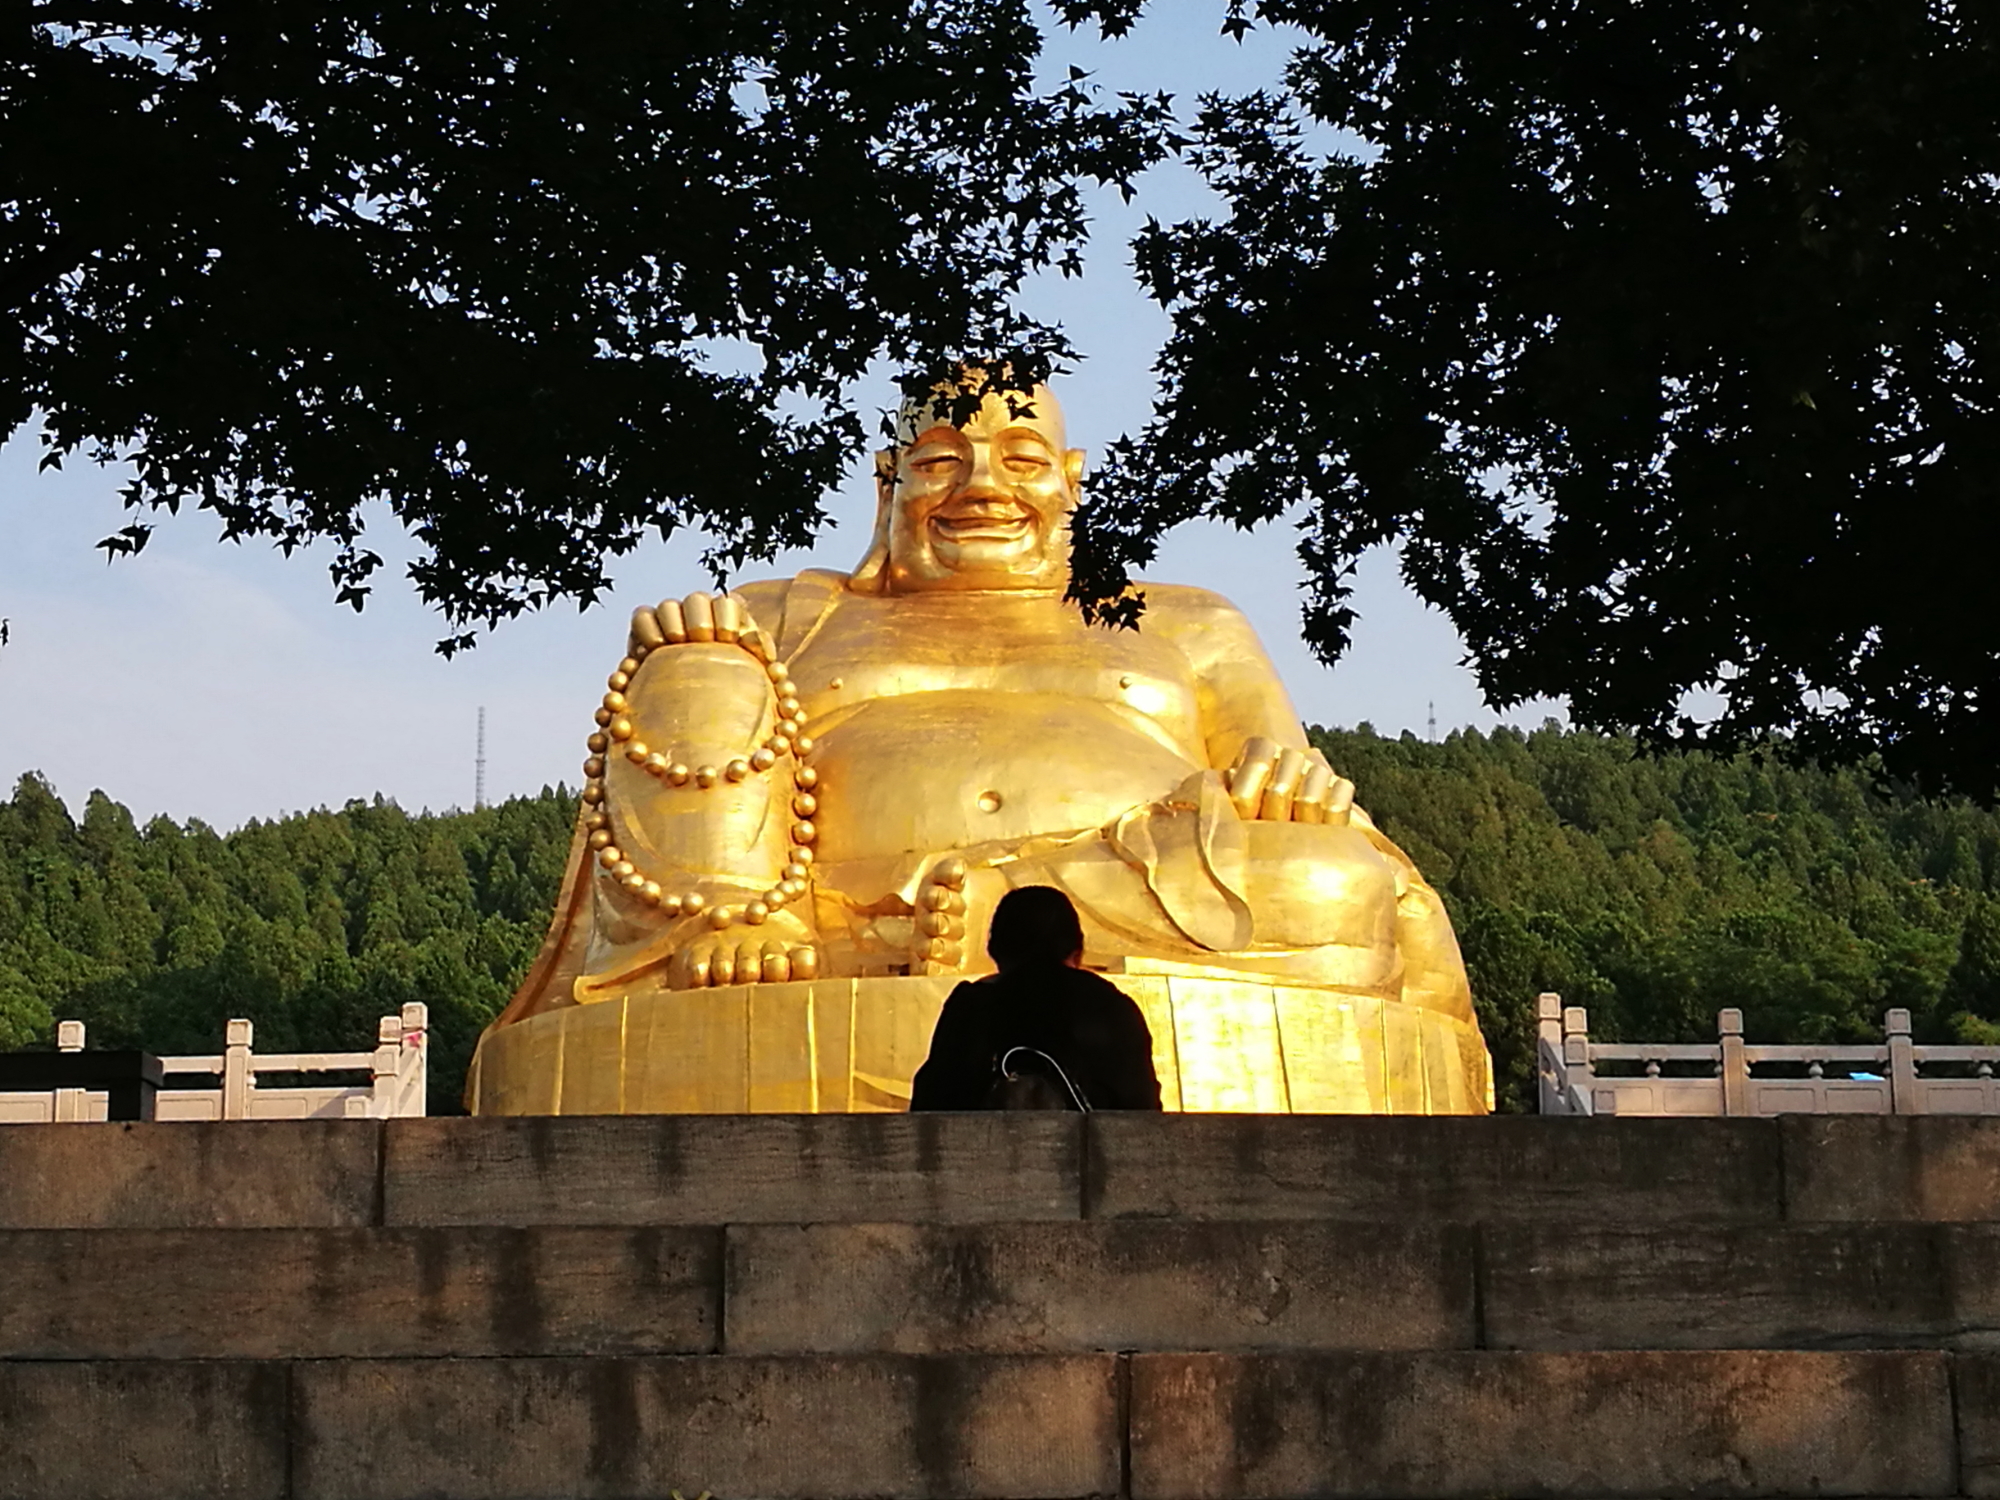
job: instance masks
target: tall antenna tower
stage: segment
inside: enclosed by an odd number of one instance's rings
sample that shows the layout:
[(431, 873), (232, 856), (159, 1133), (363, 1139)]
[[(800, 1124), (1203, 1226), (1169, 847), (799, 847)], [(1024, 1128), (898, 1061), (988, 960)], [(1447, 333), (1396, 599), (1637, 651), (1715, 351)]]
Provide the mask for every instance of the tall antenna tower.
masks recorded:
[(1428, 706), (1428, 737), (1430, 742), (1435, 743), (1437, 739), (1437, 721), (1435, 711), (1435, 704), (1432, 700)]
[(485, 775), (486, 711), (483, 705), (478, 708), (475, 768), (475, 809), (486, 806), (485, 787)]

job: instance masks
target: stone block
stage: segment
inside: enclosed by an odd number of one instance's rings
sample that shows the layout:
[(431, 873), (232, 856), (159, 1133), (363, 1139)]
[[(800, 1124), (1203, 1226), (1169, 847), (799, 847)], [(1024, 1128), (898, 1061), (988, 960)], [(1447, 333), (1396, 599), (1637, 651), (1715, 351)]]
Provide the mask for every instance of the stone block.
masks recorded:
[(1133, 1355), (1131, 1382), (1131, 1494), (1134, 1500), (1322, 1500), (1326, 1497), (1641, 1496), (1945, 1495), (1955, 1492), (1954, 1434), (1946, 1355), (1933, 1352), (1632, 1352), (1581, 1353), (1161, 1354)]
[(1767, 1120), (1609, 1120), (1524, 1117), (1456, 1118), (1329, 1116), (1125, 1116), (1098, 1114), (1089, 1116), (1085, 1208), (1088, 1218), (1363, 1219), (1384, 1221), (1729, 1222), (1775, 1221), (1782, 1193), (1776, 1124)]
[(2000, 1117), (1930, 1116), (1795, 1116), (1779, 1121), (1784, 1156), (1786, 1217), (1799, 1221), (1865, 1221), (1910, 1220), (1937, 1222), (2000, 1221)]
[(1956, 1360), (1953, 1372), (1960, 1439), (1960, 1469), (1962, 1493), (1981, 1498), (2000, 1496), (2000, 1356), (1962, 1356)]
[(19, 1125), (0, 1131), (0, 1229), (334, 1227), (377, 1223), (381, 1130), (379, 1121), (297, 1120)]
[(465, 1355), (707, 1353), (716, 1346), (721, 1278), (719, 1229), (577, 1227), (398, 1230), (0, 1231), (6, 1291), (0, 1298), (0, 1359), (314, 1358)]
[(1484, 1225), (1482, 1301), (1486, 1347), (1518, 1349), (2000, 1347), (2000, 1226), (1907, 1224), (1668, 1227), (1626, 1231), (1551, 1225)]
[(1115, 1222), (1017, 1226), (888, 1224), (732, 1227), (728, 1232), (724, 1348), (729, 1354), (894, 1352), (907, 1354), (1067, 1352), (1101, 1350), (1327, 1348), (1470, 1348), (1474, 1345), (1472, 1232), (1431, 1226)]
[(281, 1364), (190, 1362), (100, 1363), (0, 1363), (0, 1500), (259, 1500), (286, 1496), (287, 1368)]
[(1076, 1496), (1119, 1492), (1121, 1435), (1113, 1357), (904, 1359), (880, 1358), (339, 1361), (297, 1367), (293, 1480), (296, 1500), (504, 1500), (715, 1494), (781, 1500), (954, 1500), (958, 1497)]
[(388, 1122), (384, 1198), (387, 1223), (403, 1225), (595, 1223), (610, 1224), (856, 1221), (1029, 1221), (1080, 1217), (1080, 1121), (1073, 1115), (984, 1114), (785, 1115), (424, 1119)]

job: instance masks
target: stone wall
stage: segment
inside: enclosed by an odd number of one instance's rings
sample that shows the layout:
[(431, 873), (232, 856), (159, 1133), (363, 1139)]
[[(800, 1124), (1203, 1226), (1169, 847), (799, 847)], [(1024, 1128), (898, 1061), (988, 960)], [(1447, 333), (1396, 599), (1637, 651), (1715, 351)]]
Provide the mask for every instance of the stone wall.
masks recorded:
[(11, 1127), (0, 1135), (0, 1497), (689, 1497), (1176, 1497), (2000, 1495), (2000, 1121), (1968, 1119), (1592, 1120), (986, 1115), (505, 1119)]

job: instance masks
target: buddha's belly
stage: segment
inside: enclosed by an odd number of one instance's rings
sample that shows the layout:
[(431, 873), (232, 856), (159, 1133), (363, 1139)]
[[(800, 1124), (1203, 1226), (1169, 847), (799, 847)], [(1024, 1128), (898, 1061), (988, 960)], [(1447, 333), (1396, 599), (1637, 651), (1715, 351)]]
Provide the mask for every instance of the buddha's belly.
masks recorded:
[(1146, 732), (1126, 710), (1084, 698), (946, 691), (879, 699), (817, 732), (812, 762), (820, 774), (819, 853), (824, 860), (844, 861), (942, 852), (987, 843), (1100, 827), (1131, 807), (1164, 797), (1198, 766)]

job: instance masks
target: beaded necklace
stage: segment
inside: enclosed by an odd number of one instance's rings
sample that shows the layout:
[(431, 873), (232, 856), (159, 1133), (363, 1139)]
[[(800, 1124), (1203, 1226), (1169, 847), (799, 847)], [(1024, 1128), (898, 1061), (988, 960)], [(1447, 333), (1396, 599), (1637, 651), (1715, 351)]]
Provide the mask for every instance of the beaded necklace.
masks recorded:
[[(807, 893), (817, 831), (813, 822), (823, 790), (817, 770), (802, 763), (815, 742), (805, 730), (806, 716), (786, 665), (774, 657), (769, 637), (759, 628), (738, 633), (723, 621), (689, 621), (677, 602), (671, 601), (656, 611), (642, 609), (638, 615), (653, 616), (657, 645), (644, 640), (636, 619), (631, 652), (609, 676), (584, 764), (587, 842), (600, 866), (647, 904), (679, 917), (706, 913), (710, 927), (719, 931), (739, 922), (754, 926)], [(605, 775), (608, 754), (618, 753), (670, 787), (703, 790), (773, 771), (783, 759), (792, 761), (793, 788), (787, 861), (777, 884), (747, 903), (711, 905), (699, 888), (669, 894), (659, 881), (649, 878), (614, 841), (608, 809)], [(638, 739), (626, 693), (651, 652), (687, 642), (737, 644), (763, 665), (779, 715), (773, 731), (750, 755), (733, 759), (721, 767), (675, 762)]]

